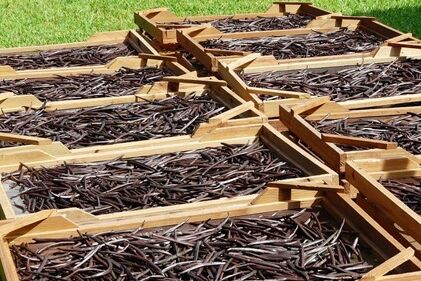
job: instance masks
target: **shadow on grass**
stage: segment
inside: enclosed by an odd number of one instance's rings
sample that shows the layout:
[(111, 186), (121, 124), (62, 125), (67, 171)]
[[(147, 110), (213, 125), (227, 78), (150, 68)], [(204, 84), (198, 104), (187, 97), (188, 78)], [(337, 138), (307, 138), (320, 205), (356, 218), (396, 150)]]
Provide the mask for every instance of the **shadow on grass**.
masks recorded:
[(375, 10), (363, 11), (356, 11), (354, 15), (367, 16), (371, 16), (375, 17), (380, 21), (394, 28), (406, 33), (411, 32), (416, 38), (421, 38), (421, 1), (417, 6), (409, 7), (397, 7), (386, 9), (382, 9), (379, 7)]

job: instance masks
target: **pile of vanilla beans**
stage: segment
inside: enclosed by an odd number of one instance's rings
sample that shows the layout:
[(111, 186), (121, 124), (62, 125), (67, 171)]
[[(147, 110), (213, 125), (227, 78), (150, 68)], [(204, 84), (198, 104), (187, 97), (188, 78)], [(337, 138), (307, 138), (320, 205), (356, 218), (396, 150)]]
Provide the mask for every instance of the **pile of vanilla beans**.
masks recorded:
[(380, 183), (390, 191), (416, 213), (421, 215), (421, 178), (412, 177), (414, 178), (391, 179), (387, 180), (380, 180)]
[(184, 280), (216, 281), (257, 280), (356, 280), (373, 267), (363, 259), (358, 237), (344, 228), (344, 222), (338, 227), (314, 209), (302, 209), (286, 211), (264, 216), (243, 218), (229, 218), (217, 221), (205, 221), (197, 223), (183, 223), (166, 229), (107, 232), (99, 234), (84, 234), (72, 238), (44, 239), (34, 238), (34, 242), (10, 246), (20, 280), (124, 280), (165, 280), (169, 281)]
[[(212, 117), (227, 109), (211, 98), (209, 94), (200, 95), (189, 95), (185, 97), (171, 96), (161, 100), (136, 102), (128, 104), (69, 110), (47, 111), (43, 108), (39, 109), (30, 109), (20, 112), (6, 113), (0, 116), (0, 132), (7, 132), (39, 137), (49, 138), (55, 141), (60, 141), (71, 149), (85, 146), (127, 142), (189, 134), (193, 133), (200, 123), (206, 122)], [(9, 145), (5, 143), (0, 143), (1, 148)]]
[(12, 189), (18, 189), (15, 202), (21, 201), (23, 204), (15, 203), (24, 212), (34, 212), (46, 209), (59, 209), (71, 207), (77, 207), (94, 214), (100, 214), (195, 202), (234, 196), (254, 194), (264, 189), (267, 183), (276, 180), (301, 177), (304, 173), (292, 164), (258, 142), (244, 145), (233, 145), (225, 144), (221, 147), (199, 149), (194, 151), (173, 153), (151, 156), (115, 160), (99, 163), (77, 164), (63, 164), (56, 167), (35, 169), (23, 166), (18, 172), (2, 175), (3, 183)]
[(245, 32), (292, 29), (305, 27), (314, 17), (308, 15), (290, 14), (289, 15), (277, 17), (266, 17), (244, 18), (227, 18), (208, 21), (195, 21), (187, 19), (181, 22), (176, 22), (161, 24), (162, 27), (169, 29), (174, 27), (196, 25), (209, 24), (224, 33)]
[(200, 43), (204, 48), (254, 52), (266, 55), (272, 55), (278, 59), (301, 58), (308, 57), (323, 56), (338, 55), (361, 52), (371, 51), (380, 45), (383, 41), (383, 39), (373, 34), (368, 33), (362, 30), (358, 30), (354, 31), (346, 29), (342, 29), (338, 31), (324, 33), (312, 32), (306, 35), (300, 35), (276, 37), (270, 37), (243, 39), (212, 39)]
[[(344, 135), (347, 136), (360, 137), (385, 141), (396, 142), (399, 146), (416, 155), (421, 153), (421, 114), (410, 113), (394, 117), (378, 118), (344, 119), (335, 120), (313, 121), (311, 123), (316, 129), (323, 133)], [(348, 151), (351, 147), (341, 146), (343, 148)], [(352, 147), (354, 149), (360, 149), (357, 147)]]
[(136, 50), (131, 46), (126, 44), (122, 43), (118, 44), (74, 48), (68, 48), (62, 49), (41, 51), (36, 53), (6, 54), (0, 54), (0, 65), (7, 65), (16, 70), (34, 69), (38, 69), (58, 67), (82, 66), (100, 64), (104, 64), (120, 56), (128, 56), (137, 54)]
[[(330, 96), (333, 101), (343, 101), (370, 98), (397, 96), (408, 94), (412, 94), (421, 92), (421, 60), (404, 60), (381, 64), (373, 64), (349, 67), (339, 71), (335, 70), (305, 70), (294, 72), (285, 72), (279, 71), (242, 74), (242, 79), (251, 86), (308, 93), (315, 96)], [(259, 98), (266, 100), (279, 98), (273, 96), (263, 95)]]
[(57, 101), (79, 99), (95, 98), (133, 95), (139, 90), (142, 85), (149, 84), (159, 81), (165, 76), (169, 76), (173, 74), (170, 70), (153, 67), (146, 67), (139, 69), (135, 69), (123, 68), (112, 74), (83, 74), (71, 76), (58, 76), (51, 78), (23, 79), (13, 80), (0, 80), (0, 92), (12, 92), (18, 95), (23, 94), (31, 94), (43, 101)]

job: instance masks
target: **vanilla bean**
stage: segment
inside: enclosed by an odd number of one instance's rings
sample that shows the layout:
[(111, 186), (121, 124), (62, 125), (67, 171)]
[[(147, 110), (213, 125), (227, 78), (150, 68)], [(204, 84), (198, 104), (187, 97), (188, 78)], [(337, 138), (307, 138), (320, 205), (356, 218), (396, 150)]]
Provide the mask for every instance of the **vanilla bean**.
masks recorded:
[(80, 99), (110, 97), (129, 95), (135, 94), (142, 85), (149, 84), (159, 81), (165, 76), (174, 75), (170, 70), (153, 67), (145, 67), (140, 69), (135, 69), (123, 68), (115, 73), (111, 74), (86, 74), (67, 76), (59, 76), (52, 78), (47, 78), (8, 80), (0, 80), (0, 92), (12, 92), (18, 95), (29, 94), (33, 95), (42, 101), (56, 101)]
[(136, 50), (129, 45), (121, 43), (121, 44), (95, 46), (87, 47), (61, 49), (36, 52), (32, 53), (8, 54), (0, 54), (0, 65), (6, 65), (10, 66), (16, 70), (49, 68), (55, 67), (59, 67), (82, 66), (100, 64), (104, 64), (120, 56), (125, 56), (136, 55)]
[(64, 164), (57, 167), (25, 170), (24, 166), (20, 171), (2, 176), (3, 184), (21, 195), (15, 197), (23, 202), (14, 203), (26, 212), (34, 212), (46, 209), (76, 207), (95, 214), (109, 213), (194, 202), (244, 195), (254, 194), (264, 189), (267, 182), (282, 179), (303, 177), (302, 171), (261, 144), (256, 142), (252, 144), (240, 145), (226, 145), (215, 148), (206, 148), (188, 152), (183, 152), (103, 162), (83, 164)]
[(303, 209), (243, 218), (230, 218), (220, 221), (207, 221), (196, 223), (183, 223), (173, 227), (150, 230), (123, 231), (92, 234), (81, 233), (79, 237), (52, 239), (34, 239), (34, 242), (12, 245), (10, 249), (21, 281), (37, 279), (43, 281), (60, 279), (83, 280), (116, 280), (119, 275), (121, 280), (243, 280), (357, 280), (372, 267), (361, 254), (363, 247), (356, 243), (357, 235), (333, 223), (315, 209)]
[[(242, 79), (251, 86), (256, 87), (303, 92), (318, 96), (330, 96), (333, 101), (344, 101), (368, 98), (373, 98), (395, 96), (417, 93), (421, 93), (421, 60), (404, 60), (381, 64), (372, 64), (359, 66), (347, 67), (341, 70), (329, 69), (324, 71), (312, 70), (305, 70), (294, 72), (285, 72), (279, 71), (242, 74)], [(261, 95), (260, 98), (266, 100), (278, 98), (265, 95)]]
[[(69, 110), (45, 111), (45, 109), (29, 110), (21, 112), (6, 113), (0, 116), (0, 132), (6, 132), (39, 137), (49, 138), (55, 141), (59, 141), (71, 148), (95, 145), (127, 142), (190, 134), (194, 132), (201, 122), (206, 122), (212, 117), (226, 110), (226, 108), (213, 100), (207, 93), (201, 96), (191, 94), (186, 97), (171, 96), (161, 100), (139, 102), (120, 105), (103, 106), (99, 107)], [(11, 144), (2, 143), (2, 148)]]

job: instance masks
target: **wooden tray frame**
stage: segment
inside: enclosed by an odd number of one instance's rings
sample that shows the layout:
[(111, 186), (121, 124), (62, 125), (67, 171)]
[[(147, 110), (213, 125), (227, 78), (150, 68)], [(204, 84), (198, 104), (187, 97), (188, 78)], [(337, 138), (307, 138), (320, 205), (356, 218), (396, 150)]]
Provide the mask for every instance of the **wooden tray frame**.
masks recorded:
[[(0, 149), (0, 173), (12, 172), (18, 170), (22, 163), (31, 167), (50, 167), (65, 163), (78, 163), (95, 162), (115, 159), (119, 157), (127, 158), (182, 151), (186, 151), (208, 147), (220, 147), (221, 143), (244, 144), (258, 139), (276, 153), (284, 157), (302, 170), (307, 176), (291, 179), (276, 181), (267, 184), (266, 188), (258, 194), (247, 196), (237, 196), (239, 200), (246, 198), (254, 200), (258, 198), (265, 198), (273, 196), (271, 187), (289, 183), (307, 183), (315, 181), (333, 185), (338, 185), (338, 175), (326, 166), (317, 160), (271, 126), (258, 118), (235, 119), (222, 121), (225, 117), (236, 116), (231, 112), (226, 112), (225, 116), (214, 117), (209, 123), (202, 126), (191, 136), (181, 136), (119, 144), (96, 146), (69, 150), (59, 142), (43, 145), (31, 145), (20, 147)], [(3, 218), (15, 218), (16, 215), (2, 185), (0, 185), (0, 213)], [(300, 194), (308, 194), (312, 197), (317, 191), (303, 189), (293, 193), (285, 194), (286, 197), (293, 198)], [(95, 216), (99, 218), (108, 217), (119, 217), (123, 214), (137, 216), (137, 211), (126, 212)], [(156, 208), (160, 212), (164, 212), (165, 208)], [(153, 213), (155, 208), (151, 208)]]
[(349, 160), (346, 162), (345, 179), (350, 185), (358, 191), (356, 198), (356, 203), (362, 207), (397, 239), (404, 245), (416, 249), (416, 256), (421, 257), (421, 234), (419, 230), (421, 229), (421, 216), (416, 213), (386, 188), (377, 181), (380, 179), (395, 179), (411, 177), (416, 177), (421, 179), (421, 166), (415, 159), (390, 155), (375, 159), (363, 159)]
[[(242, 201), (238, 198), (223, 199), (213, 202), (203, 202), (180, 206), (170, 209), (166, 206), (167, 211), (156, 212), (149, 210), (138, 211), (137, 217), (130, 217), (125, 215), (118, 217), (110, 217), (101, 219), (82, 213), (77, 210), (55, 211), (44, 211), (10, 220), (0, 221), (1, 228), (0, 237), (0, 273), (5, 281), (15, 281), (19, 280), (10, 251), (9, 245), (29, 242), (34, 238), (64, 238), (78, 235), (78, 233), (97, 233), (105, 231), (136, 229), (140, 227), (147, 228), (164, 227), (177, 224), (185, 221), (194, 222), (203, 221), (209, 219), (222, 219), (228, 217), (249, 216), (251, 215), (297, 208), (302, 208), (321, 205), (334, 219), (341, 220), (345, 217), (347, 225), (359, 233), (360, 237), (385, 261), (365, 275), (361, 280), (418, 280), (421, 275), (421, 262), (414, 254), (414, 249), (406, 248), (401, 244), (374, 220), (346, 194), (330, 190), (323, 190), (314, 196), (304, 195), (298, 196), (294, 199), (284, 200), (279, 196), (284, 190), (272, 188), (273, 195), (278, 195), (259, 200), (249, 198)], [(384, 275), (394, 269), (398, 272), (391, 275)]]
[[(0, 108), (3, 113), (23, 111), (27, 108), (40, 108), (44, 105), (46, 111), (52, 111), (88, 108), (98, 106), (103, 106), (134, 103), (142, 102), (146, 100), (157, 100), (164, 99), (172, 95), (185, 96), (192, 93), (198, 95), (202, 95), (205, 91), (209, 92), (212, 98), (227, 107), (228, 111), (219, 114), (209, 119), (208, 124), (204, 123), (200, 124), (199, 128), (205, 128), (220, 125), (234, 116), (239, 116), (245, 119), (241, 122), (267, 122), (267, 117), (253, 107), (253, 103), (245, 101), (226, 86), (223, 81), (210, 78), (198, 78), (194, 77), (195, 73), (188, 73), (188, 74), (175, 77), (166, 77), (172, 81), (170, 82), (157, 83), (148, 87), (143, 87), (134, 95), (116, 97), (48, 102), (44, 104), (32, 95), (12, 96), (1, 104)], [(0, 132), (0, 140), (32, 145), (45, 144), (52, 144), (52, 139), (10, 133)], [(178, 87), (176, 92), (169, 92), (168, 88), (174, 84)], [(242, 124), (239, 120), (237, 124)]]
[[(80, 42), (34, 46), (11, 48), (0, 48), (0, 55), (9, 54), (36, 53), (42, 51), (59, 49), (87, 47), (105, 45), (111, 45), (121, 43), (125, 43), (130, 45), (139, 53), (145, 53), (158, 55), (158, 53), (148, 42), (144, 37), (135, 30), (119, 30), (121, 31), (101, 32), (94, 34), (84, 42)], [(38, 69), (16, 70), (12, 67), (8, 65), (0, 65), (0, 78), (12, 77), (21, 75), (25, 78), (26, 75), (30, 75), (35, 72), (42, 73), (42, 75), (52, 75), (57, 74), (57, 71), (62, 71), (68, 73), (88, 73), (92, 71), (101, 71), (117, 69), (121, 64), (126, 62), (127, 59), (136, 58), (136, 56), (122, 56), (114, 59), (103, 65), (93, 65), (69, 67), (47, 68)]]
[(420, 45), (418, 39), (413, 37), (411, 33), (403, 33), (384, 24), (378, 21), (373, 18), (348, 16), (332, 15), (326, 21), (320, 28), (301, 29), (289, 30), (275, 30), (264, 32), (230, 33), (221, 33), (217, 29), (208, 26), (187, 28), (176, 31), (177, 39), (178, 43), (209, 70), (217, 73), (219, 69), (219, 61), (224, 59), (241, 58), (250, 53), (246, 51), (219, 50), (205, 49), (199, 42), (211, 39), (235, 39), (260, 38), (274, 36), (301, 35), (305, 35), (313, 31), (324, 32), (330, 32), (345, 28), (352, 30), (360, 29), (372, 32), (384, 38), (385, 42), (373, 51), (342, 55), (324, 56), (308, 58), (299, 58), (278, 60), (273, 59), (280, 63), (291, 63), (303, 60), (315, 61), (324, 59), (326, 60), (359, 59), (376, 55), (384, 55), (390, 53), (390, 47), (405, 48), (414, 48), (419, 49)]
[[(421, 59), (421, 49), (413, 48), (390, 46), (382, 46), (383, 51), (377, 53), (371, 56), (361, 57), (344, 58), (335, 60), (323, 58), (317, 58), (299, 59), (288, 62), (277, 62), (273, 56), (260, 56), (257, 54), (251, 54), (240, 59), (223, 60), (219, 60), (218, 75), (226, 81), (230, 87), (234, 89), (241, 97), (248, 101), (253, 101), (258, 109), (271, 118), (277, 118), (279, 114), (279, 105), (293, 106), (314, 97), (306, 93), (289, 91), (248, 86), (240, 77), (238, 73), (253, 73), (269, 71), (292, 71), (308, 69), (315, 69), (326, 70), (332, 68), (338, 68), (377, 63), (384, 63), (391, 62), (395, 60), (414, 59)], [(410, 102), (417, 102), (421, 101), (421, 93), (392, 97), (387, 97), (375, 98), (337, 102), (340, 106), (350, 110), (380, 106), (404, 104)], [(265, 101), (259, 98), (258, 94), (262, 94), (276, 96), (281, 98), (276, 100)]]
[[(160, 45), (174, 44), (178, 43), (176, 36), (176, 30), (184, 29), (190, 27), (199, 25), (181, 26), (176, 26), (172, 29), (166, 29), (161, 26), (169, 23), (180, 22), (187, 20), (202, 22), (206, 25), (206, 21), (228, 18), (241, 19), (246, 18), (269, 17), (276, 17), (285, 16), (289, 14), (294, 14), (309, 15), (315, 17), (305, 28), (313, 28), (321, 25), (332, 15), (339, 15), (339, 13), (333, 14), (330, 12), (314, 6), (309, 2), (286, 2), (276, 1), (263, 13), (251, 13), (231, 15), (212, 15), (202, 16), (178, 17), (166, 8), (160, 8), (142, 11), (134, 14), (134, 20), (137, 25), (157, 43)], [(297, 29), (292, 29), (292, 33)]]
[[(354, 138), (350, 137), (334, 136), (323, 134), (310, 125), (307, 120), (326, 120), (348, 118), (381, 117), (400, 115), (410, 112), (421, 113), (421, 106), (410, 106), (385, 108), (383, 107), (367, 109), (352, 110), (345, 108), (334, 102), (327, 102), (328, 98), (324, 97), (311, 99), (307, 102), (290, 107), (282, 105), (279, 106), (280, 119), (284, 126), (294, 134), (323, 160), (331, 168), (340, 173), (345, 172), (345, 164), (348, 159), (380, 158), (384, 155), (389, 155), (403, 156), (411, 159), (417, 163), (415, 156), (398, 147), (395, 143), (391, 143), (386, 141), (380, 141), (363, 138)], [(345, 152), (335, 144), (343, 144), (350, 141), (360, 146), (373, 149)]]

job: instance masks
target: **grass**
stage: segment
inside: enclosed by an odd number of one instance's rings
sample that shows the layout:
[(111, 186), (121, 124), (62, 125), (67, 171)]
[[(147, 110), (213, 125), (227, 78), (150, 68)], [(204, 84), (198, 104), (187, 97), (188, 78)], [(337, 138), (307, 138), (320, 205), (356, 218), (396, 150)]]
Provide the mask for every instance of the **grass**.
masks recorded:
[[(228, 14), (232, 13), (265, 11), (272, 1), (267, 0), (145, 0), (35, 0), (0, 0), (0, 47), (6, 47), (60, 43), (85, 40), (91, 34), (98, 31), (105, 31), (134, 28), (133, 19), (133, 12), (141, 10), (165, 6), (169, 8), (178, 15), (219, 14)], [(421, 37), (421, 0), (367, 0), (363, 1), (349, 0), (314, 0), (313, 4), (332, 11), (340, 11), (344, 14), (373, 16), (390, 25), (405, 32), (411, 32), (416, 36)]]

